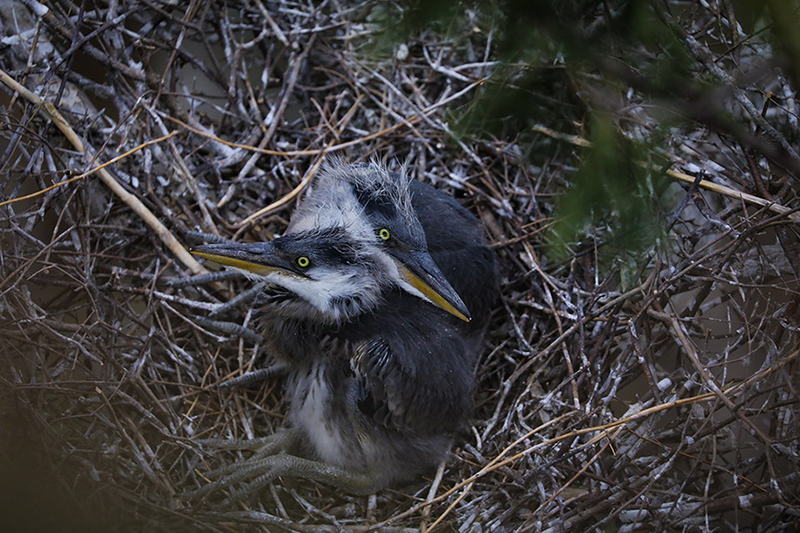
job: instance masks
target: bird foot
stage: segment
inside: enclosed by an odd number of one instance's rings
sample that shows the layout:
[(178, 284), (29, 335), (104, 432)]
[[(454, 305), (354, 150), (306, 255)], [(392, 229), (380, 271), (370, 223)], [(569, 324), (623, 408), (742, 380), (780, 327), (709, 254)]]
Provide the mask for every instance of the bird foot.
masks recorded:
[(182, 499), (186, 501), (200, 501), (212, 499), (216, 493), (226, 490), (227, 496), (214, 507), (224, 508), (257, 495), (259, 491), (278, 477), (293, 477), (314, 480), (340, 487), (357, 494), (368, 494), (380, 488), (373, 477), (365, 473), (352, 471), (322, 462), (301, 457), (288, 453), (297, 443), (297, 433), (290, 429), (281, 431), (267, 438), (242, 441), (218, 439), (209, 439), (196, 442), (202, 446), (219, 449), (244, 449), (256, 452), (250, 457), (207, 472), (203, 475), (212, 482), (197, 489), (183, 494)]

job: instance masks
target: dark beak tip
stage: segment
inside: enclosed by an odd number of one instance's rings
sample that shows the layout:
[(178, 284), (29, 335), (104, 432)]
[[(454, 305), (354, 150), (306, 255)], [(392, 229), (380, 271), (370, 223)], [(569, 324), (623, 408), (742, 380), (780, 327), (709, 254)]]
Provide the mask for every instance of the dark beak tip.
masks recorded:
[(461, 306), (455, 306), (454, 304), (454, 308), (460, 313), (461, 313), (462, 317), (458, 317), (468, 323), (472, 321), (472, 317), (471, 314), (465, 305)]

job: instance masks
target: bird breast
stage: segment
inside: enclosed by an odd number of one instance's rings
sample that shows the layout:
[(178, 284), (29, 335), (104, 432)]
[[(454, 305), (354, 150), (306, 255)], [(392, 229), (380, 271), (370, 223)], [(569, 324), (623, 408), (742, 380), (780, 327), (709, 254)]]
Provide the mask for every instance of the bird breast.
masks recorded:
[(348, 460), (348, 449), (350, 454), (354, 451), (348, 444), (344, 435), (346, 420), (335, 408), (334, 391), (329, 380), (327, 365), (324, 361), (316, 360), (303, 371), (295, 372), (288, 389), (291, 393), (289, 418), (292, 426), (302, 431), (307, 438), (307, 443), (321, 460), (334, 465), (346, 466), (352, 462)]

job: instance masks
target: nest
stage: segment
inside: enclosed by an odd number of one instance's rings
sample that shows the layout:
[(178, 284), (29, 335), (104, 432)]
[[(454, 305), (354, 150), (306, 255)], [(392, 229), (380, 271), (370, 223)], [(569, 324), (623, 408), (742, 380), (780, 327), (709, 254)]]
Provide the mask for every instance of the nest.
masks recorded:
[[(660, 103), (628, 72), (602, 61), (564, 75), (555, 92), (530, 96), (553, 107), (540, 125), (515, 125), (513, 113), (490, 135), (455, 129), (457, 113), (493, 91), (491, 80), (521, 84), (527, 67), (495, 61), (493, 28), (468, 24), (449, 34), (419, 31), (398, 41), (379, 41), (381, 4), (350, 2), (295, 3), (283, 0), (235, 3), (132, 0), (123, 2), (1, 1), (2, 31), (0, 254), (0, 514), (21, 530), (231, 530), (247, 526), (269, 530), (507, 530), (752, 528), (770, 532), (797, 525), (800, 488), (799, 266), (800, 260), (796, 105), (791, 79), (774, 68), (772, 47), (759, 36), (733, 32), (728, 2), (709, 2), (674, 19), (660, 13), (684, 48), (690, 76), (715, 80), (713, 100), (729, 121), (722, 125), (702, 103), (677, 90)], [(274, 482), (257, 501), (221, 511), (185, 502), (179, 495), (205, 483), (202, 473), (237, 453), (210, 454), (197, 446), (198, 438), (259, 438), (280, 428), (285, 407), (280, 378), (233, 390), (218, 384), (266, 364), (259, 340), (214, 327), (208, 316), (249, 287), (245, 281), (218, 279), (202, 286), (181, 281), (205, 270), (184, 251), (195, 230), (239, 240), (268, 240), (285, 229), (293, 205), (318, 168), (332, 153), (354, 161), (375, 158), (451, 193), (482, 220), (503, 268), (503, 300), (494, 317), (477, 374), (475, 413), (447, 461), (430, 479), (370, 496), (350, 496), (320, 484), (287, 479)], [(665, 184), (657, 193), (669, 210), (657, 214), (665, 232), (636, 260), (603, 260), (610, 246), (600, 220), (559, 256), (550, 227), (561, 216), (559, 200), (590, 156), (583, 136), (590, 113), (604, 112), (627, 140), (652, 137), (666, 108), (693, 119), (674, 124), (657, 151), (669, 164), (644, 165)], [(609, 21), (601, 10), (587, 10), (574, 24), (591, 32)], [(253, 312), (246, 305), (224, 308), (222, 320), (247, 326)], [(728, 55), (718, 59), (709, 51), (724, 44)], [(603, 83), (614, 72), (629, 84)]]

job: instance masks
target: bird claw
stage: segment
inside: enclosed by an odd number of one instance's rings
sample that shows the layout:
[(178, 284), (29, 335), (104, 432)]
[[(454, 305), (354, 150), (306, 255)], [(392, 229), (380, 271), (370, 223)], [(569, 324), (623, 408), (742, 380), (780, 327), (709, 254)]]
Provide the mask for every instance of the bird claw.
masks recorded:
[(198, 445), (202, 449), (225, 450), (247, 450), (257, 452), (267, 449), (277, 449), (281, 447), (288, 449), (294, 441), (295, 437), (290, 430), (281, 430), (270, 436), (251, 439), (224, 439), (220, 438), (202, 439), (198, 439), (194, 440), (194, 444)]
[(289, 366), (281, 363), (277, 363), (268, 367), (249, 372), (223, 382), (218, 385), (222, 388), (228, 388), (241, 387), (264, 381), (273, 377), (289, 374)]
[[(203, 448), (208, 448), (218, 450), (249, 450), (255, 452), (252, 456), (206, 472), (204, 476), (212, 481), (206, 485), (183, 494), (181, 499), (188, 501), (202, 499), (218, 491), (238, 482), (245, 480), (255, 474), (265, 475), (264, 468), (269, 472), (268, 458), (286, 452), (296, 442), (297, 436), (295, 431), (287, 428), (267, 437), (247, 440), (225, 439), (206, 439), (194, 441)], [(231, 493), (220, 505), (225, 507), (233, 501), (238, 501), (248, 494), (238, 490)]]
[[(192, 491), (184, 493), (181, 497), (184, 501), (204, 500), (215, 493), (228, 488), (228, 495), (214, 507), (224, 508), (255, 495), (265, 486), (278, 477), (287, 476), (316, 480), (342, 487), (356, 493), (371, 493), (377, 486), (375, 478), (367, 473), (354, 472), (325, 463), (292, 455), (288, 452), (297, 441), (298, 433), (288, 428), (269, 437), (247, 441), (208, 439), (197, 443), (210, 448), (225, 449), (248, 449), (256, 452), (251, 456), (207, 472), (203, 476), (212, 481), (208, 484)], [(243, 483), (240, 487), (233, 488), (237, 483)]]
[(228, 490), (228, 495), (215, 506), (223, 508), (245, 499), (267, 484), (276, 477), (277, 473), (271, 464), (273, 458), (278, 456), (269, 456), (257, 461), (250, 459), (243, 461), (238, 461), (206, 473), (205, 477), (210, 478), (212, 482), (193, 491), (188, 492), (183, 495), (183, 499), (188, 501), (205, 499), (209, 496), (222, 490), (228, 489), (237, 483), (245, 481), (254, 475), (258, 476), (252, 481), (248, 482), (240, 488)]

